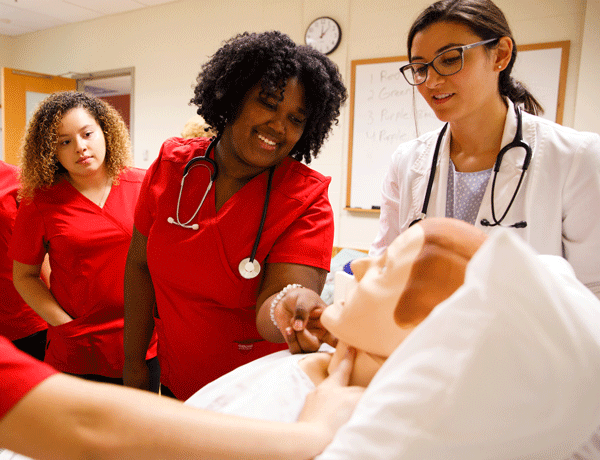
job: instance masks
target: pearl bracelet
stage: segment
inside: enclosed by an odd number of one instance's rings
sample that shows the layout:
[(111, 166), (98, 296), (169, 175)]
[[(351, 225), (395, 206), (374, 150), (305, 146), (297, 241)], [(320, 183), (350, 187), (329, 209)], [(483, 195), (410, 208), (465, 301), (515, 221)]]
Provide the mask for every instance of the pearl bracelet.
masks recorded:
[(276, 307), (287, 293), (291, 290), (297, 288), (303, 287), (299, 284), (289, 284), (280, 291), (272, 302), (270, 308), (270, 316), (271, 320), (277, 329), (279, 329), (278, 325), (275, 319), (275, 315), (274, 315)]

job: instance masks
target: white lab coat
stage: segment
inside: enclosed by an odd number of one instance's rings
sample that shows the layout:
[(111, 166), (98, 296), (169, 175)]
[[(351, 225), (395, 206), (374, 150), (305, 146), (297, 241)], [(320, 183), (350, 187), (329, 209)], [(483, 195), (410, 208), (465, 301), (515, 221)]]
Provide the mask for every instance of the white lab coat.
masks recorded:
[[(509, 225), (526, 220), (526, 228), (512, 229), (540, 253), (563, 256), (571, 263), (579, 279), (600, 298), (600, 135), (592, 133), (579, 132), (523, 112), (523, 139), (532, 148), (533, 156), (519, 193), (502, 224)], [(401, 144), (392, 156), (391, 164), (383, 184), (379, 232), (370, 249), (370, 255), (380, 254), (421, 213), (437, 137), (440, 130), (426, 134), (415, 140)], [(496, 219), (503, 215), (512, 197), (518, 182), (525, 153), (523, 149), (511, 149), (505, 155), (497, 176), (494, 197)], [(445, 216), (450, 137), (447, 132), (441, 146), (436, 173), (428, 208), (427, 216)], [(484, 227), (480, 223), (483, 218), (493, 223), (490, 203), (492, 179), (490, 177), (476, 221), (476, 226), (489, 233), (493, 227)], [(509, 103), (502, 141), (502, 147), (514, 140), (517, 124), (513, 103)]]

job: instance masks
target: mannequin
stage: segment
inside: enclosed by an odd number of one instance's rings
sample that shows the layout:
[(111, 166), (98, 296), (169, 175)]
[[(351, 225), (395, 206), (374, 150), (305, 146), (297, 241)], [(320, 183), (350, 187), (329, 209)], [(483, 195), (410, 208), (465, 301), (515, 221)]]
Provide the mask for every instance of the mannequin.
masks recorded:
[[(398, 236), (381, 256), (358, 259), (352, 262), (351, 268), (356, 277), (357, 287), (349, 289), (344, 301), (336, 302), (326, 309), (322, 316), (322, 323), (339, 341), (330, 364), (331, 369), (341, 360), (348, 345), (357, 349), (357, 357), (351, 380), (353, 385), (367, 386), (376, 372), (386, 359), (414, 329), (427, 317), (434, 307), (446, 299), (463, 284), (466, 265), (487, 237), (483, 232), (470, 225), (456, 219), (432, 218), (420, 222)], [(307, 367), (309, 357), (300, 362), (301, 369)], [(313, 380), (316, 384), (322, 380)]]
[(396, 238), (381, 255), (354, 260), (351, 265), (355, 280), (344, 281), (344, 274), (336, 274), (335, 302), (324, 310), (321, 318), (322, 324), (339, 340), (336, 349), (305, 355), (291, 355), (286, 351), (273, 354), (237, 369), (199, 391), (188, 400), (187, 404), (228, 413), (272, 420), (292, 421), (302, 406), (304, 395), (328, 376), (337, 366), (349, 346), (356, 349), (356, 358), (350, 381), (351, 385), (367, 386), (377, 371), (389, 356), (428, 315), (434, 307), (446, 299), (462, 285), (467, 264), (486, 238), (485, 234), (471, 225), (455, 219), (431, 218), (419, 222)]

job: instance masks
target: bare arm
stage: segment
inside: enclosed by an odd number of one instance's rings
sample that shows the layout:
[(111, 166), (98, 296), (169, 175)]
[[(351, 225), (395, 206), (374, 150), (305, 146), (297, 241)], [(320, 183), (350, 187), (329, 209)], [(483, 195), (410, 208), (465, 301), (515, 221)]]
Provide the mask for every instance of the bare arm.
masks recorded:
[(42, 270), (42, 264), (36, 265), (29, 265), (21, 263), (17, 261), (13, 261), (13, 282), (16, 289), (27, 304), (47, 322), (54, 327), (68, 322), (72, 320), (71, 316), (65, 312), (55, 299), (45, 283), (40, 277)]
[(124, 385), (145, 389), (149, 389), (149, 373), (145, 362), (146, 354), (152, 335), (154, 327), (153, 310), (155, 302), (155, 294), (147, 263), (146, 248), (147, 238), (134, 228), (126, 263), (124, 282), (124, 347), (125, 359), (123, 373)]
[(344, 364), (310, 395), (298, 423), (286, 424), (248, 419), (204, 411), (184, 405), (174, 400), (133, 389), (86, 381), (62, 374), (51, 376), (32, 390), (0, 420), (0, 445), (40, 460), (61, 458), (70, 459), (186, 459), (195, 458), (228, 459), (233, 458), (256, 459), (304, 459), (313, 457), (322, 451), (332, 438), (335, 432), (349, 417), (362, 392), (356, 387), (345, 388), (351, 371), (354, 355), (348, 355)]
[(50, 278), (51, 270), (49, 262), (49, 257), (47, 253), (46, 255), (43, 262), (41, 266), (41, 273), (40, 277), (45, 284), (50, 288)]
[[(286, 341), (292, 353), (311, 351), (316, 351), (323, 341), (334, 344), (334, 339), (320, 324), (320, 315), (326, 306), (320, 297), (327, 274), (325, 270), (298, 264), (276, 263), (267, 265), (265, 276), (257, 301), (257, 328), (262, 337), (272, 342)], [(289, 284), (300, 284), (303, 288), (293, 289), (280, 301), (275, 311), (275, 317), (279, 327), (275, 327), (270, 317), (270, 307), (279, 292)]]

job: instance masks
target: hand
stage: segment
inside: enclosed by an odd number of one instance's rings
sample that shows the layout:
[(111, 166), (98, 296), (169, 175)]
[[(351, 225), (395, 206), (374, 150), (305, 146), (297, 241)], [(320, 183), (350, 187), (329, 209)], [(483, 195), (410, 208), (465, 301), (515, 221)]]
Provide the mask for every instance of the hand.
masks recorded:
[(146, 390), (150, 391), (150, 371), (145, 361), (133, 360), (125, 359), (123, 370), (123, 382), (125, 386)]
[(349, 347), (344, 357), (333, 372), (307, 396), (304, 406), (297, 421), (311, 422), (323, 425), (329, 443), (340, 426), (348, 421), (364, 390), (362, 387), (347, 387), (353, 367), (356, 354), (356, 350)]
[(284, 338), (292, 354), (317, 351), (322, 343), (327, 343), (334, 347), (338, 341), (321, 325), (320, 316), (327, 306), (316, 292), (307, 288), (296, 288), (286, 294), (275, 308), (275, 317)]

